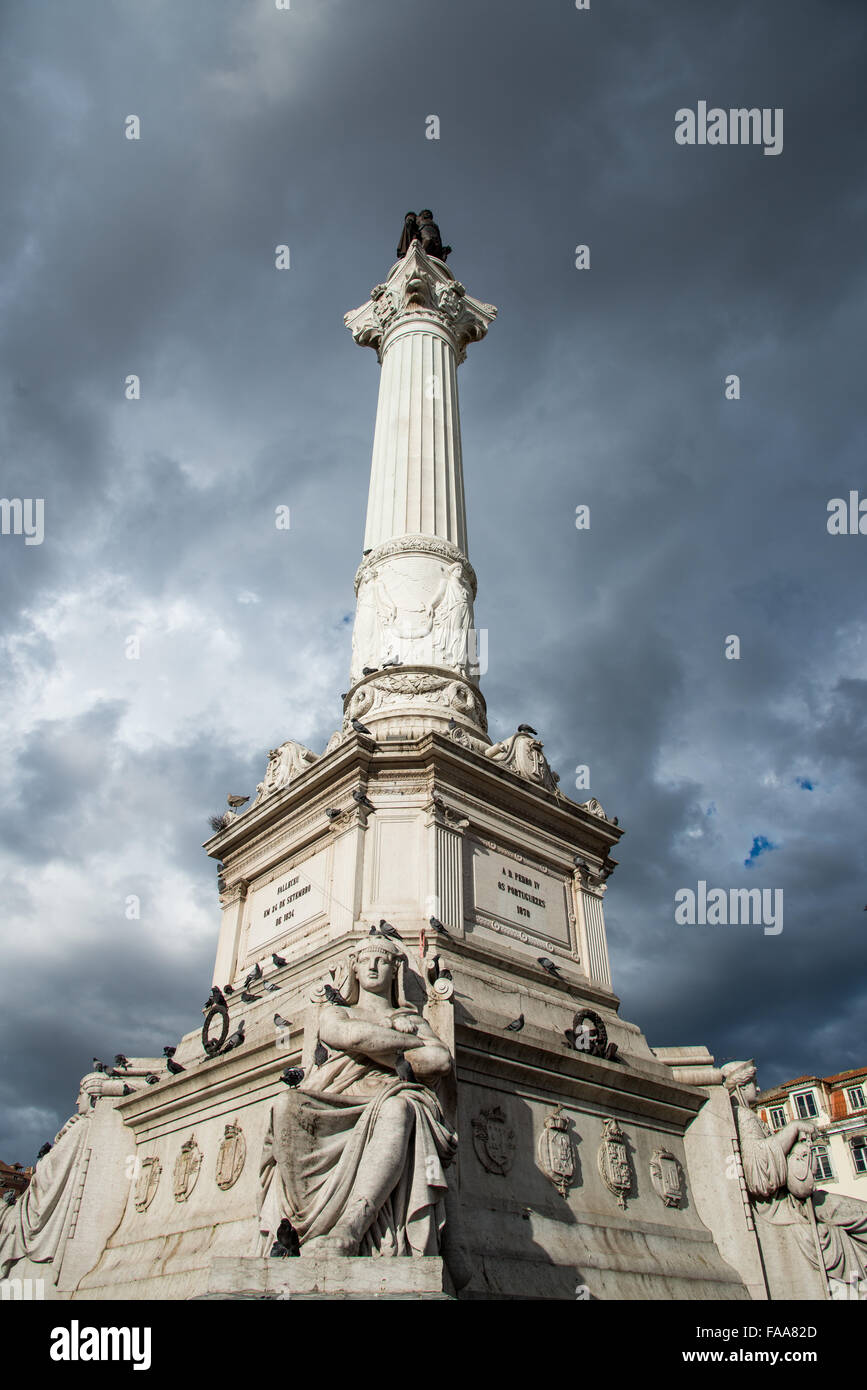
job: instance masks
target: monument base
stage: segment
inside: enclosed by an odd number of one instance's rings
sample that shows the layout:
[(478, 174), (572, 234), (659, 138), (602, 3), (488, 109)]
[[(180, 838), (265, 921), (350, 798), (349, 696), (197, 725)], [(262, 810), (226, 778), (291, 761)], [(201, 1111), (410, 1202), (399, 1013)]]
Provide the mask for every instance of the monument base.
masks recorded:
[(198, 1295), (198, 1299), (383, 1299), (407, 1300), (424, 1299), (454, 1300), (455, 1292), (443, 1261), (440, 1257), (394, 1258), (311, 1256), (283, 1259), (256, 1257), (214, 1257), (210, 1267), (207, 1293)]

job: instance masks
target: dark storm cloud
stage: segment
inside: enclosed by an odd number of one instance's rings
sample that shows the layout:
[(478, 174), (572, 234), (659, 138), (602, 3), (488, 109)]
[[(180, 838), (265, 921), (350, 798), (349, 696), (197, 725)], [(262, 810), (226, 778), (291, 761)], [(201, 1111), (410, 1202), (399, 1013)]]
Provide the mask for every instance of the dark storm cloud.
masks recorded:
[[(499, 319), (460, 372), (470, 555), (481, 580), (476, 621), (489, 629), (489, 670), (483, 684), (495, 737), (528, 719), (572, 795), (577, 764), (591, 766), (591, 791), (627, 828), (606, 900), (615, 986), (652, 1043), (706, 1042), (719, 1058), (756, 1054), (764, 1082), (863, 1063), (864, 795), (867, 776), (862, 539), (826, 535), (825, 503), (863, 482), (864, 198), (860, 189), (865, 15), (859, 5), (616, 3), (574, 7), (443, 1), (435, 13), (392, 0), (275, 6), (202, 0), (141, 6), (82, 2), (19, 7), (5, 17), (1, 371), (2, 495), (46, 498), (46, 542), (2, 537), (3, 846), (12, 987), (3, 1017), (16, 1067), (0, 1153), (25, 1160), (63, 1119), (93, 1052), (149, 1051), (194, 1026), (218, 928), (213, 867), (198, 847), (228, 791), (252, 792), (273, 745), (291, 734), (319, 751), (337, 723), (348, 658), (353, 573), (360, 557), (377, 384), (375, 355), (356, 350), (341, 320), (388, 271), (405, 209), (432, 205), (469, 293), (499, 305)], [(673, 923), (674, 893), (701, 880), (785, 889), (785, 930), (684, 928)], [(784, 150), (677, 147), (673, 113), (698, 102), (785, 108)], [(140, 894), (147, 914), (117, 934), (127, 893)], [(741, 661), (725, 661), (722, 642), (732, 632), (742, 639)], [(742, 400), (724, 401), (723, 377), (741, 374)], [(591, 271), (574, 270), (575, 244), (591, 245)], [(274, 247), (290, 244), (292, 271), (274, 270)], [(123, 139), (127, 114), (141, 116), (142, 140)], [(123, 399), (127, 374), (141, 376), (141, 401)], [(272, 525), (278, 504), (293, 509), (289, 534)], [(423, 139), (427, 114), (440, 115), (441, 141)], [(575, 531), (577, 504), (591, 506), (591, 530)], [(141, 660), (123, 658), (128, 635), (141, 637)], [(762, 837), (777, 847), (744, 868)]]

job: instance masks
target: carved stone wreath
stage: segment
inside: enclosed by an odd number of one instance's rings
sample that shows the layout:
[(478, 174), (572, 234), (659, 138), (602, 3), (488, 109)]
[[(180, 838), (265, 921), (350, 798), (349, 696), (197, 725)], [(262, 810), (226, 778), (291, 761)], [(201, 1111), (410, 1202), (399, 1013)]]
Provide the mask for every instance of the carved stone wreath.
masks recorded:
[[(604, 1057), (607, 1053), (608, 1043), (607, 1029), (601, 1016), (593, 1010), (584, 1008), (575, 1013), (573, 1020), (572, 1029), (576, 1039), (574, 1050)], [(581, 1027), (585, 1020), (592, 1024), (595, 1036)], [(579, 1038), (587, 1040), (579, 1042)]]
[(398, 694), (405, 694), (416, 695), (442, 690), (449, 682), (444, 678), (423, 673), (404, 674), (398, 673), (393, 673), (386, 676), (377, 678), (373, 683), (376, 689)]
[[(220, 1052), (227, 1038), (230, 1026), (228, 1009), (222, 1005), (214, 1005), (207, 1011), (202, 1030), (202, 1046), (207, 1056), (214, 1057)], [(212, 1027), (215, 1023), (219, 1022), (219, 1031), (217, 1036), (212, 1035)]]

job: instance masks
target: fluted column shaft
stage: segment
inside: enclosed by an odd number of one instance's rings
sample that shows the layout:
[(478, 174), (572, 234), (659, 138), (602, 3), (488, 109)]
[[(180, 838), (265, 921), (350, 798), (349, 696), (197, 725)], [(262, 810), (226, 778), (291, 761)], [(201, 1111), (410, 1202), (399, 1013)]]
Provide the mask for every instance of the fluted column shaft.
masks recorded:
[(455, 342), (448, 330), (432, 316), (420, 314), (399, 321), (383, 340), (381, 355), (382, 364), (374, 440), (364, 548), (370, 550), (386, 541), (407, 535), (434, 535), (452, 543), (466, 556), (467, 546)]

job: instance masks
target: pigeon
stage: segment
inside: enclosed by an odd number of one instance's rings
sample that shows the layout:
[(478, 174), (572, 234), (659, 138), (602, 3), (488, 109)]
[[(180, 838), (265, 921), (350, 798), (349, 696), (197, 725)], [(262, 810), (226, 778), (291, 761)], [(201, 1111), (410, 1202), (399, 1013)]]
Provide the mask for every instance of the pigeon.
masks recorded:
[(164, 1046), (163, 1049), (164, 1055), (168, 1058), (172, 1058), (176, 1051), (176, 1046)]
[(244, 982), (245, 986), (249, 985), (252, 982), (261, 978), (263, 973), (260, 965), (257, 961), (252, 971), (249, 973)]
[(271, 957), (273, 963), (276, 968), (280, 968), (285, 967), (287, 963), (286, 959), (274, 952)]
[(339, 990), (328, 984), (324, 984), (324, 993), (327, 1001), (332, 1004), (337, 1005), (346, 1005), (348, 1001), (344, 997)]
[(524, 1014), (520, 1013), (518, 1018), (506, 1025), (506, 1031), (519, 1032), (523, 1029), (525, 1021)]
[(174, 1061), (172, 1057), (168, 1057), (167, 1062), (167, 1070), (173, 1075), (179, 1074), (187, 1070), (182, 1065)]
[(363, 792), (359, 788), (352, 791), (352, 799), (359, 805), (364, 807), (369, 811), (374, 812), (376, 808)]
[(372, 737), (371, 731), (357, 719), (353, 718), (350, 722), (353, 729), (356, 733), (370, 737)]
[(128, 1084), (124, 1083), (122, 1093), (123, 1097), (134, 1093), (132, 1088)]
[(344, 692), (340, 694), (340, 698), (344, 703), (348, 697), (348, 692)]
[(557, 977), (562, 977), (561, 972), (557, 965), (547, 957), (540, 957), (536, 960), (548, 974)]
[(264, 987), (266, 992), (280, 992), (280, 987), (276, 984), (270, 983)]
[(279, 1028), (288, 1028), (291, 1026), (290, 1021), (285, 1019), (279, 1012), (275, 1012), (273, 1020), (276, 1027)]
[(270, 1258), (279, 1258), (296, 1257), (300, 1255), (300, 1242), (297, 1232), (288, 1219), (284, 1218), (279, 1224), (276, 1234), (276, 1239), (271, 1247)]
[(48, 1153), (52, 1150), (52, 1144), (49, 1142), (45, 1142), (37, 1154), (37, 1161), (44, 1157)]
[[(379, 668), (372, 668), (366, 666), (362, 668), (362, 675), (365, 677), (375, 673)], [(353, 721), (353, 725), (355, 725), (355, 721)], [(364, 732), (368, 732), (365, 729)]]
[(160, 1078), (156, 1075), (152, 1073), (148, 1073), (145, 1078), (146, 1084), (151, 1085), (158, 1084)]
[(518, 724), (518, 732), (529, 734), (538, 737), (537, 731), (531, 726), (527, 724)]
[(387, 660), (383, 663), (383, 669), (390, 667), (397, 667), (403, 664), (399, 658), (394, 657)]
[(325, 813), (329, 821), (333, 823), (342, 816), (342, 812), (334, 808), (326, 808)]
[(381, 919), (379, 924), (378, 931), (381, 935), (399, 940), (404, 940), (399, 932), (389, 923), (385, 919)]
[(573, 863), (580, 869), (587, 869), (588, 867), (585, 859), (579, 855), (573, 855)]
[(298, 1087), (304, 1078), (304, 1069), (300, 1067), (289, 1067), (282, 1072), (279, 1079), (290, 1088)]
[(395, 1057), (395, 1069), (396, 1073), (401, 1080), (412, 1082), (416, 1082), (417, 1078), (404, 1052), (398, 1052)]
[(615, 827), (619, 827), (619, 819), (618, 817), (614, 817), (612, 823)]
[(226, 1000), (223, 992), (216, 985), (212, 987), (211, 993), (205, 1007), (208, 1009), (212, 1007), (226, 1007)]
[(253, 1003), (258, 1001), (263, 996), (257, 996), (245, 988), (240, 995), (241, 1000), (246, 1003)]
[(314, 1052), (314, 1061), (317, 1066), (322, 1066), (328, 1059), (329, 1053), (321, 1041), (318, 1041)]
[(448, 723), (448, 728), (451, 730), (457, 729), (459, 727), (457, 723), (452, 716), (450, 717)]
[(114, 1061), (116, 1067), (127, 1069), (130, 1065), (128, 1060), (124, 1054), (116, 1054)]
[(429, 919), (429, 923), (432, 929), (444, 935), (451, 940), (450, 934), (442, 923), (437, 917), (432, 915)]
[(372, 553), (372, 548), (368, 548), (368, 549), (363, 550), (363, 555), (366, 556)]
[(230, 794), (227, 797), (227, 803), (229, 807), (234, 809), (243, 805), (249, 800), (249, 796), (241, 796)]
[(105, 1073), (107, 1069), (106, 1065), (97, 1058), (93, 1058), (92, 1070), (101, 1073)]
[(223, 988), (223, 992), (226, 996), (230, 996), (235, 992), (231, 984), (227, 983)]
[(229, 1037), (226, 1041), (223, 1048), (223, 1052), (237, 1048), (245, 1042), (245, 1022), (242, 1018), (237, 1028)]

